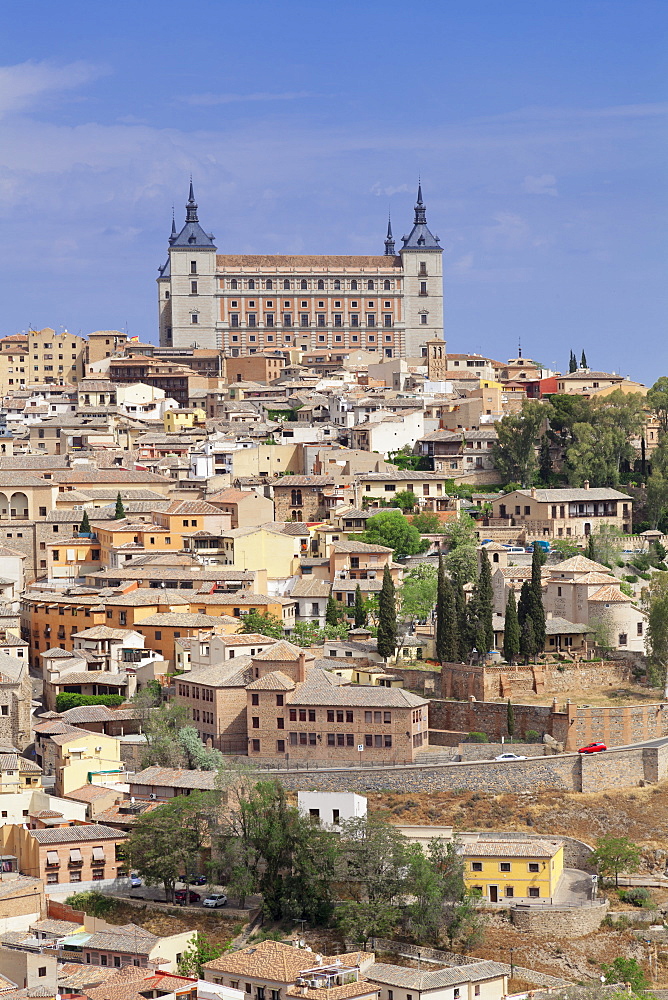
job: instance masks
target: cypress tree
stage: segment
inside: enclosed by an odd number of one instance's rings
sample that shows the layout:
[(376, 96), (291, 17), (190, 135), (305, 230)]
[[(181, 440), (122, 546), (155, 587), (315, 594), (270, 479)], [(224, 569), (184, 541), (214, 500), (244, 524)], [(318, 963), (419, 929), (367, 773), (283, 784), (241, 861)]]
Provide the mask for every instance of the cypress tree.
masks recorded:
[(514, 592), (511, 588), (508, 598), (505, 611), (505, 619), (503, 653), (505, 660), (511, 664), (520, 651), (520, 627), (518, 617), (517, 606)]
[(445, 569), (442, 554), (439, 559), (437, 600), (436, 609), (436, 658), (441, 662), (457, 662), (459, 658), (459, 644), (457, 630), (457, 616), (454, 590), (451, 582), (445, 573)]
[(509, 736), (513, 738), (515, 730), (514, 709), (512, 703), (510, 699), (508, 699), (507, 704), (507, 731)]
[(121, 519), (125, 518), (126, 514), (122, 499), (120, 491), (119, 490), (116, 501), (115, 513), (114, 518), (117, 519)]
[(587, 359), (585, 353), (584, 349), (583, 348), (581, 358), (580, 367), (584, 369), (589, 367), (588, 366)]
[(479, 578), (476, 586), (478, 602), (479, 635), (483, 645), (480, 651), (484, 653), (494, 650), (493, 609), (493, 594), (491, 568), (487, 551), (483, 548), (481, 552), (481, 558)]
[(469, 643), (467, 608), (465, 596), (462, 584), (456, 581), (452, 583), (454, 595), (456, 629), (456, 636), (458, 648), (458, 658), (460, 662), (466, 662), (472, 649), (473, 643)]
[(520, 646), (520, 651), (524, 659), (526, 665), (535, 657), (536, 651), (536, 646), (532, 619), (528, 614), (521, 629)]
[(91, 533), (91, 529), (87, 511), (85, 509), (83, 516), (79, 529), (79, 534), (87, 534)]
[(364, 601), (359, 583), (358, 582), (355, 592), (354, 617), (355, 628), (362, 628), (366, 625), (367, 617), (364, 605)]
[(546, 640), (546, 621), (543, 603), (541, 573), (541, 567), (545, 559), (545, 555), (534, 541), (532, 563), (532, 572), (531, 589), (532, 593), (531, 612), (536, 650), (543, 651)]
[(337, 602), (331, 594), (327, 602), (325, 618), (326, 624), (336, 627), (339, 623), (339, 610)]
[(585, 549), (585, 556), (592, 561), (596, 561), (596, 555), (595, 548), (594, 539), (591, 533), (588, 538), (587, 545)]
[(531, 599), (531, 584), (526, 579), (522, 584), (518, 606), (518, 619), (521, 630), (527, 617), (530, 613)]
[(389, 659), (395, 652), (397, 637), (396, 602), (395, 589), (388, 565), (384, 568), (382, 588), (379, 595), (379, 603), (377, 645), (378, 653), (385, 659)]
[(574, 373), (577, 369), (577, 361), (572, 349), (570, 353), (569, 368), (569, 373)]

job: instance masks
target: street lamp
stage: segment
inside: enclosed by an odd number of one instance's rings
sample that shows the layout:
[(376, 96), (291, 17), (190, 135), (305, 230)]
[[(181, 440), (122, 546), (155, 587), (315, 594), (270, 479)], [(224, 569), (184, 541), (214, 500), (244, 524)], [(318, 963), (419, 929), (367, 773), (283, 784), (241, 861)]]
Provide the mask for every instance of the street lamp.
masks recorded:
[(514, 978), (514, 963), (513, 959), (514, 953), (514, 948), (511, 947), (510, 949), (510, 979)]

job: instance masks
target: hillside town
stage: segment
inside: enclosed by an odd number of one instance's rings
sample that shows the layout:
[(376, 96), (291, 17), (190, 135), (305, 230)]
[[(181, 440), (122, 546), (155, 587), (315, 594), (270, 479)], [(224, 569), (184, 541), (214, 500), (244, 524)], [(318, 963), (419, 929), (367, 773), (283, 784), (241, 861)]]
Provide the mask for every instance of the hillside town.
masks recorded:
[[(646, 386), (576, 349), (558, 371), (525, 356), (488, 358), (444, 339), (441, 250), (419, 185), (410, 229), (397, 250), (391, 224), (376, 256), (222, 255), (201, 222), (191, 181), (182, 226), (174, 222), (157, 280), (159, 343), (118, 330), (29, 329), (0, 338), (0, 837), (0, 998), (267, 1000), (304, 996), (316, 1000), (465, 1000), (557, 995), (577, 984), (639, 992), (668, 980), (665, 787), (668, 779), (668, 565), (668, 376)], [(644, 816), (656, 813), (655, 829), (634, 819), (633, 801)]]

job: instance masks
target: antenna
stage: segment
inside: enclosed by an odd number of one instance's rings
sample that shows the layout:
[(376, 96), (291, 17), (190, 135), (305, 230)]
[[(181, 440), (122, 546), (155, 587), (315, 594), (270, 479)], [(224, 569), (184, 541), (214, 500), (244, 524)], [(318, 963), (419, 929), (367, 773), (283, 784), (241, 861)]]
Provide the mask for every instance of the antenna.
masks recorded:
[(521, 338), (522, 337), (518, 338), (518, 358), (522, 358)]

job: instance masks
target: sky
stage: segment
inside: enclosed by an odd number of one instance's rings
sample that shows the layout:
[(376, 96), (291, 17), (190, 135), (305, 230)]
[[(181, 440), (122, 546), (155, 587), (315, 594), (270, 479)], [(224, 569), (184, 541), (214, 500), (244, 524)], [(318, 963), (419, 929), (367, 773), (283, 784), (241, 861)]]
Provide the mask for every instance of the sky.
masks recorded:
[(668, 372), (667, 213), (668, 4), (663, 0), (426, 0), (418, 4), (381, 0), (237, 0), (80, 2), (76, 0), (0, 0), (0, 336), (47, 325), (85, 334), (96, 329), (120, 329), (146, 340), (157, 340), (157, 267), (165, 261), (173, 204), (180, 225), (192, 173), (201, 222), (223, 253), (381, 254), (389, 211), (397, 240), (410, 229), (419, 175), (430, 225), (443, 245), (445, 337), (451, 351), (476, 351), (502, 360), (522, 354), (562, 371), (571, 353), (585, 351), (590, 368), (621, 372), (649, 384)]

